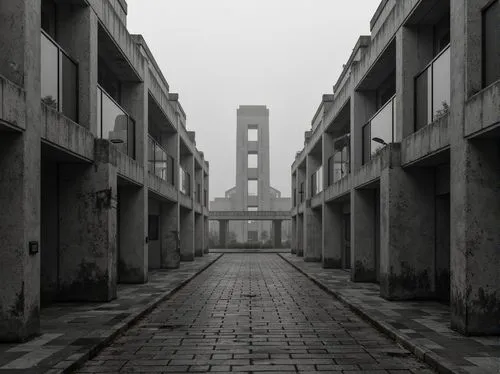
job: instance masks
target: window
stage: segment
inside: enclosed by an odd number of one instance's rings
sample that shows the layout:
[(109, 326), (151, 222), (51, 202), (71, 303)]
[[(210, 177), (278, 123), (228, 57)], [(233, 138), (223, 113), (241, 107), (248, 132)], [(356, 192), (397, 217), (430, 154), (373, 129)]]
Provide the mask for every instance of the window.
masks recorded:
[(54, 39), (56, 39), (56, 3), (52, 0), (42, 0), (41, 9), (41, 27), (48, 35)]
[(248, 196), (257, 196), (258, 194), (258, 180), (248, 180)]
[(154, 241), (159, 240), (159, 216), (157, 215), (149, 215), (148, 220), (148, 239)]
[[(248, 132), (248, 141), (258, 141), (258, 128), (256, 127), (250, 127), (249, 125)], [(252, 125), (250, 126), (254, 126), (256, 125)]]
[(500, 46), (499, 42), (500, 36), (500, 1), (496, 0), (483, 11), (483, 82), (485, 87), (500, 79)]
[(253, 212), (258, 211), (258, 207), (256, 206), (248, 206), (247, 209), (247, 211)]
[(258, 166), (258, 154), (250, 153), (248, 155), (248, 168), (257, 168)]

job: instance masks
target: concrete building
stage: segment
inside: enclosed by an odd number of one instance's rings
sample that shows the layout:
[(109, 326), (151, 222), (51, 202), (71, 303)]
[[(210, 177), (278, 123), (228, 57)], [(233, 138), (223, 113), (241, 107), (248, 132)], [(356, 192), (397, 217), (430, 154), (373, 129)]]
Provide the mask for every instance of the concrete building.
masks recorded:
[[(207, 250), (209, 164), (195, 146), (195, 134), (186, 129), (186, 117), (176, 94), (170, 92), (169, 86), (142, 37), (129, 34), (126, 27), (127, 3), (123, 0), (17, 0), (0, 2), (0, 142), (0, 303), (0, 341), (19, 341), (39, 333), (40, 306), (56, 301), (82, 301), (103, 302), (115, 299), (117, 283), (146, 283), (149, 269), (177, 267), (180, 260), (190, 261)], [(177, 236), (180, 236), (180, 255), (177, 251)]]
[[(214, 211), (288, 211), (291, 206), (291, 198), (281, 198), (281, 192), (270, 186), (270, 151), (269, 128), (269, 109), (265, 106), (245, 106), (237, 108), (236, 166), (236, 185), (227, 191), (224, 198), (215, 198), (210, 204), (210, 209)], [(235, 233), (237, 242), (255, 242), (271, 238), (271, 221), (230, 221), (228, 231)]]
[(293, 200), (292, 216), (293, 252), (307, 261), (322, 261), (324, 268), (349, 268), (353, 282), (379, 282), (381, 296), (390, 300), (433, 299), (450, 305), (452, 327), (465, 335), (500, 334), (500, 197), (500, 140), (500, 25), (500, 0), (383, 0), (371, 20), (371, 35), (360, 37), (331, 94), (324, 95), (305, 138), (304, 148), (297, 154), (291, 169)]

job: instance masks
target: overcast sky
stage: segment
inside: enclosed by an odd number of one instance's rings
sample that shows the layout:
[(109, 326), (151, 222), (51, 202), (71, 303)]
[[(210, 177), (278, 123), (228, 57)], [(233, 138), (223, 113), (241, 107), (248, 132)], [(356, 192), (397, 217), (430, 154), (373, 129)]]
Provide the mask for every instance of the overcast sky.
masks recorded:
[(210, 163), (210, 198), (225, 196), (223, 192), (235, 185), (236, 110), (239, 105), (267, 105), (270, 110), (271, 186), (280, 189), (284, 196), (290, 196), (290, 167), (297, 151), (303, 149), (304, 131), (310, 129), (310, 123), (324, 93), (330, 93), (359, 36), (369, 34), (369, 22), (381, 0), (176, 0), (128, 0), (128, 29), (133, 34), (142, 34), (169, 83), (171, 92), (179, 93), (181, 103), (187, 115), (188, 130), (196, 131), (197, 148), (205, 153), (205, 157)]

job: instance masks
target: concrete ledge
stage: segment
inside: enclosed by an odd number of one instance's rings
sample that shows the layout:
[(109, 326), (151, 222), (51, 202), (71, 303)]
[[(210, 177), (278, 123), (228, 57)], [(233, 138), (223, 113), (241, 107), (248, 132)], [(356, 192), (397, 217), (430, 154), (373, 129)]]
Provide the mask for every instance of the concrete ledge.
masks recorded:
[(450, 117), (447, 115), (414, 133), (402, 140), (401, 145), (401, 165), (406, 166), (436, 154), (450, 147), (449, 126)]
[(323, 197), (324, 193), (322, 190), (321, 192), (311, 198), (311, 208), (316, 208), (322, 206), (323, 201)]
[(155, 175), (148, 172), (148, 179), (147, 177), (149, 191), (150, 190), (166, 199), (173, 201), (177, 201), (177, 191), (175, 187), (168, 182), (162, 179)]
[(22, 88), (12, 83), (4, 77), (0, 76), (0, 121), (6, 122), (7, 124), (12, 125), (21, 129), (26, 129), (26, 93)]
[(143, 185), (144, 181), (144, 168), (129, 156), (123, 153), (118, 151), (117, 154), (117, 171), (118, 175), (134, 183), (139, 185)]
[(94, 161), (94, 135), (87, 129), (77, 124), (64, 116), (60, 113), (42, 103), (41, 106), (41, 138), (55, 145), (63, 150), (66, 150), (89, 161)]
[(444, 358), (436, 354), (422, 344), (415, 343), (414, 339), (400, 332), (395, 328), (389, 324), (383, 321), (376, 316), (368, 309), (358, 304), (353, 300), (340, 294), (337, 290), (327, 285), (313, 275), (308, 273), (281, 254), (278, 254), (281, 258), (320, 287), (322, 289), (336, 298), (365, 320), (371, 324), (380, 331), (410, 351), (420, 360), (428, 364), (440, 373), (451, 374), (449, 373), (463, 374), (463, 371), (458, 368), (453, 364)]
[(465, 127), (464, 136), (467, 137), (479, 132), (484, 132), (496, 126), (500, 125), (500, 80), (499, 80), (473, 96), (466, 102), (465, 111)]
[(352, 177), (350, 173), (348, 175), (331, 185), (324, 191), (325, 195), (325, 202), (333, 201), (339, 198), (349, 194), (352, 187)]
[(182, 193), (179, 193), (178, 198), (179, 204), (184, 207), (191, 210), (192, 208), (193, 210), (193, 202), (190, 196), (187, 196)]

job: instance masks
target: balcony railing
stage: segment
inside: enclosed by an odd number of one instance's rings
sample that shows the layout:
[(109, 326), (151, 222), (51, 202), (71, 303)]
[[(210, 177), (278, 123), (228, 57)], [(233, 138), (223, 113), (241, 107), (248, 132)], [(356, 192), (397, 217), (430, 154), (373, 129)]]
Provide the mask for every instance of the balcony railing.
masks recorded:
[(334, 145), (335, 153), (329, 158), (328, 163), (328, 185), (332, 185), (346, 176), (350, 173), (350, 133), (338, 138), (334, 141)]
[(112, 143), (114, 143), (121, 152), (135, 159), (135, 121), (122, 109), (120, 105), (113, 100), (110, 95), (108, 95), (104, 89), (98, 85), (97, 90), (97, 107), (98, 111), (97, 130), (98, 138), (107, 139)]
[(363, 128), (363, 164), (367, 162), (376, 155), (388, 144), (393, 142), (394, 136), (396, 106), (395, 101), (395, 94), (388, 102), (381, 107), (371, 119)]
[(78, 122), (78, 66), (60, 46), (54, 41), (43, 31), (41, 31), (41, 96), (42, 102), (60, 112), (73, 121)]
[(173, 171), (174, 165), (174, 159), (168, 155), (165, 149), (153, 138), (148, 135), (148, 171), (153, 174), (164, 180), (169, 182), (170, 184), (174, 185), (174, 175)]
[(323, 168), (321, 165), (311, 176), (311, 197), (312, 197), (320, 193), (323, 189)]
[(423, 71), (415, 77), (415, 131), (420, 129), (435, 121), (449, 112), (450, 98), (450, 48), (449, 46), (433, 59)]
[(180, 191), (181, 193), (187, 196), (191, 196), (191, 178), (190, 174), (181, 167), (179, 167), (179, 171)]

